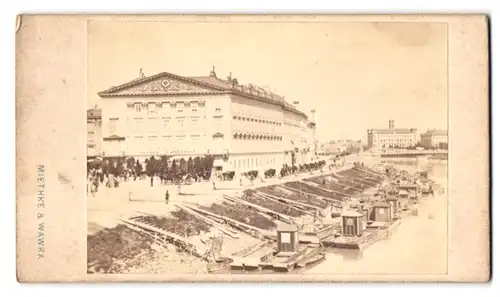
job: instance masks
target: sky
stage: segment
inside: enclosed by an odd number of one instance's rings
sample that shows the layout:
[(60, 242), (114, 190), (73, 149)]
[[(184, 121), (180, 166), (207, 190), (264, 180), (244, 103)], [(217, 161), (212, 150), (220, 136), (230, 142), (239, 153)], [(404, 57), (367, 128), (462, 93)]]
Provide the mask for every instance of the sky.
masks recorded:
[(183, 76), (208, 76), (213, 65), (218, 77), (225, 79), (230, 73), (242, 84), (252, 84), (269, 88), (290, 102), (299, 101), (298, 108), (310, 115), (310, 109), (316, 109), (317, 136), (320, 141), (343, 139), (366, 139), (366, 130), (372, 128), (387, 128), (389, 119), (395, 120), (395, 128), (417, 128), (421, 134), (428, 129), (447, 129), (447, 26), (442, 23), (372, 23), (363, 22), (289, 23), (167, 22), (143, 22), (93, 21), (88, 24), (88, 84), (87, 95), (89, 108), (100, 104), (99, 92), (137, 78), (141, 67), (146, 76), (167, 72)]

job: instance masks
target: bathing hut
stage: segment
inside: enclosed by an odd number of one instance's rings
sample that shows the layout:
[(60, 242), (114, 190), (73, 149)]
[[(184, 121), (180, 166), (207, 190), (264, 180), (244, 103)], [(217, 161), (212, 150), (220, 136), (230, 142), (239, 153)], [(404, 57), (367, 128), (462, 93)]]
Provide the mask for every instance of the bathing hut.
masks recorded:
[(388, 222), (392, 221), (393, 217), (393, 214), (391, 204), (387, 203), (383, 203), (381, 202), (379, 203), (375, 203), (373, 206), (373, 213), (372, 211), (373, 216), (373, 220), (377, 222)]
[(395, 215), (399, 211), (400, 207), (400, 203), (399, 199), (395, 196), (388, 196), (386, 199), (386, 200), (392, 207), (392, 214)]
[(293, 253), (297, 251), (299, 245), (298, 230), (297, 226), (293, 225), (283, 224), (279, 224), (277, 232), (277, 245), (278, 245), (277, 249), (278, 253)]
[(406, 190), (402, 189), (397, 192), (399, 198), (405, 198), (405, 199), (409, 197), (409, 192)]
[(400, 184), (398, 187), (400, 191), (404, 190), (408, 192), (408, 197), (412, 199), (417, 199), (418, 197), (419, 189), (419, 185), (417, 184)]
[(345, 236), (361, 236), (363, 231), (363, 227), (362, 220), (363, 215), (356, 211), (352, 210), (348, 210), (344, 212), (343, 212), (341, 216), (342, 217), (341, 221), (342, 227), (342, 235)]

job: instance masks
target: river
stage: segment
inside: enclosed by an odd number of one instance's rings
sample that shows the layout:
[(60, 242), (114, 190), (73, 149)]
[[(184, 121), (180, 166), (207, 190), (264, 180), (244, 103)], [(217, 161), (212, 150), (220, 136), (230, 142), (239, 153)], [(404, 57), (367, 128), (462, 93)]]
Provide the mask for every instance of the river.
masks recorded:
[[(378, 241), (361, 251), (337, 251), (329, 252), (323, 262), (301, 273), (308, 274), (440, 274), (446, 274), (447, 266), (447, 196), (446, 190), (444, 195), (436, 195), (435, 197), (425, 198), (419, 206), (418, 216), (410, 216), (403, 218), (402, 223), (388, 239)], [(447, 184), (447, 162), (442, 160), (432, 160), (428, 162), (429, 176), (446, 188)], [(393, 163), (400, 168), (407, 168), (416, 169), (419, 164), (415, 161), (391, 159), (385, 162)]]

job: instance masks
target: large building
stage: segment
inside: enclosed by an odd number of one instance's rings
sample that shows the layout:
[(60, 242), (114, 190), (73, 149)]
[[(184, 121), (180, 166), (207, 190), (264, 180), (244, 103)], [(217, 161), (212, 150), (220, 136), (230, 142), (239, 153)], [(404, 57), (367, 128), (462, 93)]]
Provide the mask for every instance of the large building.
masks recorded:
[(447, 147), (448, 141), (448, 132), (445, 130), (440, 130), (432, 129), (434, 130), (429, 130), (422, 134), (421, 135), (421, 145), (426, 148), (440, 148)]
[(87, 157), (92, 158), (102, 155), (102, 113), (100, 109), (96, 107), (91, 109), (87, 110)]
[(281, 168), (283, 164), (296, 165), (313, 161), (315, 156), (314, 124), (305, 113), (299, 110), (280, 96), (253, 85), (240, 85), (237, 80), (230, 76), (225, 79), (219, 79), (213, 69), (209, 76), (195, 77), (185, 77), (164, 72), (147, 77), (141, 73), (141, 77), (110, 89), (100, 92), (103, 116), (103, 146), (105, 156), (133, 156), (138, 159), (161, 155), (167, 155), (175, 157), (192, 157), (212, 154), (215, 158), (214, 166), (217, 170), (241, 172), (256, 169)]
[(413, 128), (408, 129), (402, 128), (395, 128), (395, 124), (394, 120), (390, 120), (388, 129), (371, 129), (367, 131), (367, 142), (368, 148), (375, 149), (400, 148), (404, 148), (413, 146), (417, 144), (418, 138), (417, 129)]

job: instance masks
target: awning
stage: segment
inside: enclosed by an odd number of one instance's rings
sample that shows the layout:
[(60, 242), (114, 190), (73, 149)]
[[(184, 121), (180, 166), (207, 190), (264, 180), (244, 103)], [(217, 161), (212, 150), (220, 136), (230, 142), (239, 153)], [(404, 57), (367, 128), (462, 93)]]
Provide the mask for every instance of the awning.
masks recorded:
[(112, 135), (108, 137), (104, 137), (103, 139), (104, 141), (108, 141), (119, 140), (117, 141), (125, 140), (125, 137), (120, 136), (116, 135)]

